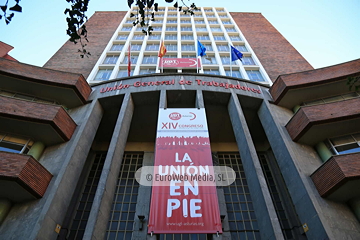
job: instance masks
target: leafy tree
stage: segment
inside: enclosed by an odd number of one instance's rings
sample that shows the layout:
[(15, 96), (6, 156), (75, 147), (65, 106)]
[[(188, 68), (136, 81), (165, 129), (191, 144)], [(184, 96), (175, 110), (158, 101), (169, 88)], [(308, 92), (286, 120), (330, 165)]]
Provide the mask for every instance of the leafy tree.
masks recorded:
[[(78, 49), (81, 58), (87, 57), (91, 55), (86, 49), (88, 39), (86, 26), (85, 24), (88, 19), (86, 15), (88, 8), (89, 0), (66, 0), (70, 5), (70, 7), (65, 9), (64, 14), (65, 14), (68, 27), (66, 31), (70, 38), (69, 40), (75, 44), (80, 43), (81, 49)], [(158, 3), (155, 3), (155, 0), (126, 0), (130, 9), (133, 5), (137, 6), (137, 13), (130, 16), (134, 18), (133, 26), (137, 26), (138, 25), (142, 27), (142, 33), (150, 35), (153, 30), (149, 22), (155, 20), (155, 14), (158, 10)], [(9, 24), (14, 16), (14, 12), (22, 12), (22, 8), (19, 4), (20, 0), (11, 0), (16, 4), (8, 9), (9, 4), (9, 0), (6, 0), (6, 4), (0, 7), (3, 13), (0, 17), (0, 19), (4, 18), (6, 23)], [(174, 7), (185, 14), (189, 14), (193, 15), (195, 10), (198, 10), (195, 4), (193, 3), (189, 6), (185, 4), (184, 0), (180, 0), (182, 5), (178, 5), (178, 1), (175, 2)], [(165, 0), (165, 2), (170, 3), (174, 2), (174, 0)]]

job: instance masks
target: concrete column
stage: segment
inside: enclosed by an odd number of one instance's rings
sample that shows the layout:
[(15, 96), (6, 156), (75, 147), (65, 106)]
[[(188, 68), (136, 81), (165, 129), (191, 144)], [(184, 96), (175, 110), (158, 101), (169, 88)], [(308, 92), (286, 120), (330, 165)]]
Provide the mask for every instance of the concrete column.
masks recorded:
[(45, 148), (45, 145), (41, 142), (38, 141), (34, 143), (30, 149), (28, 153), (28, 155), (30, 155), (38, 161), (41, 156)]
[(322, 162), (326, 162), (331, 156), (332, 158), (332, 154), (331, 152), (326, 146), (324, 142), (319, 142), (315, 147), (316, 150), (320, 157), (322, 161)]
[(198, 108), (203, 108), (205, 107), (204, 102), (203, 95), (201, 90), (196, 90), (196, 100), (195, 107)]
[(161, 90), (160, 93), (160, 95), (159, 108), (167, 108), (167, 103), (166, 90)]
[(253, 141), (246, 122), (244, 114), (241, 108), (239, 100), (236, 94), (232, 92), (228, 107), (228, 109), (238, 147), (248, 183), (251, 196), (253, 200), (254, 208), (259, 226), (261, 237), (263, 239), (284, 239), (280, 224), (265, 180)]
[[(308, 239), (336, 239), (340, 239), (328, 236), (324, 226), (316, 209), (316, 205), (318, 205), (321, 200), (318, 195), (317, 200), (314, 195), (310, 196), (309, 193), (313, 193), (317, 192), (308, 176), (319, 166), (318, 157), (310, 146), (308, 150), (312, 150), (309, 154), (304, 154), (305, 146), (301, 146), (292, 141), (285, 127), (292, 115), (290, 111), (271, 105), (267, 101), (263, 101), (258, 112), (259, 118), (266, 134), (288, 190), (297, 213), (302, 224), (306, 223), (309, 227), (309, 231), (305, 232)], [(328, 205), (325, 209), (331, 209)], [(303, 166), (302, 170), (297, 169)]]
[(0, 227), (2, 222), (3, 222), (10, 210), (12, 205), (11, 201), (7, 199), (0, 199)]
[[(148, 235), (149, 237), (151, 236), (147, 234), (148, 226), (147, 228), (149, 217), (150, 206), (151, 194), (151, 186), (146, 186), (140, 185), (139, 187), (137, 201), (135, 216), (134, 222), (135, 222), (134, 226), (134, 230), (132, 236), (132, 240), (142, 240), (147, 239)], [(152, 152), (145, 152), (144, 155), (143, 162), (143, 166), (154, 166), (154, 153)], [(139, 220), (138, 216), (146, 216), (142, 224), (140, 220)], [(140, 231), (139, 227), (141, 223), (142, 225), (142, 229)], [(149, 239), (153, 239), (155, 238), (151, 238)]]
[(101, 240), (104, 239), (114, 194), (116, 186), (116, 181), (118, 177), (120, 168), (121, 165), (128, 134), (134, 110), (134, 104), (130, 93), (126, 93), (124, 98), (122, 104), (112, 136), (102, 172), (94, 199), (87, 225), (85, 231), (83, 239)]
[(349, 204), (353, 212), (358, 220), (359, 222), (360, 220), (360, 198), (355, 198), (357, 199), (351, 199), (349, 202)]

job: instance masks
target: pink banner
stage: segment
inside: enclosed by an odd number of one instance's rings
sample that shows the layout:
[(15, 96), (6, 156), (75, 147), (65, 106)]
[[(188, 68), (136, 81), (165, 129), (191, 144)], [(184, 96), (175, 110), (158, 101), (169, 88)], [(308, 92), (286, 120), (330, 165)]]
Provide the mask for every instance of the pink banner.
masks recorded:
[(196, 58), (161, 58), (159, 62), (159, 67), (170, 68), (196, 68), (198, 63), (200, 69), (201, 67), (200, 60)]
[[(155, 159), (155, 171), (153, 177), (152, 195), (148, 228), (148, 233), (217, 233), (221, 233), (222, 229), (217, 196), (216, 187), (212, 165), (212, 159), (205, 113), (205, 109), (160, 109), (159, 113)], [(153, 181), (161, 181), (167, 184), (157, 184)]]

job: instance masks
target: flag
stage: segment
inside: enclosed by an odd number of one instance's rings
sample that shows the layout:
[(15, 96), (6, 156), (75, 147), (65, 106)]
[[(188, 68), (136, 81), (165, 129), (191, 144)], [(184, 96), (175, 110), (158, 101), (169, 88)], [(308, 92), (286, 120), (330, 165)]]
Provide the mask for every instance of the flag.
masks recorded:
[(205, 45), (203, 45), (198, 41), (197, 40), (198, 44), (197, 52), (198, 56), (201, 56), (202, 57), (206, 55), (206, 48), (203, 46)]
[(234, 61), (238, 59), (241, 61), (241, 59), (243, 56), (243, 54), (235, 48), (232, 46), (231, 47), (231, 61)]
[(166, 48), (164, 44), (164, 41), (161, 41), (160, 47), (158, 55), (158, 57), (162, 58), (166, 53), (167, 52)]
[(128, 49), (128, 76), (132, 75), (131, 74), (131, 44), (129, 44)]

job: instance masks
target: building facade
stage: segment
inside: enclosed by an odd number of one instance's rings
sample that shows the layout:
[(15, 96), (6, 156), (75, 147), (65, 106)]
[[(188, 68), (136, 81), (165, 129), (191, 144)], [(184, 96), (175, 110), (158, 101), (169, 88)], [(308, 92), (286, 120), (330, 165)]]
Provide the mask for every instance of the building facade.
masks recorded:
[[(360, 174), (360, 123), (359, 94), (346, 84), (349, 78), (360, 77), (360, 59), (321, 69), (314, 69), (306, 61), (260, 13), (232, 13), (223, 8), (203, 8), (192, 17), (181, 14), (174, 8), (160, 8), (152, 35), (146, 37), (137, 27), (132, 27), (131, 12), (96, 12), (87, 23), (91, 44), (88, 49), (93, 56), (87, 60), (80, 60), (76, 54), (76, 46), (67, 41), (42, 68), (0, 58), (0, 237), (6, 239), (360, 239), (360, 194), (357, 185)], [(236, 181), (231, 185), (216, 188), (223, 234), (147, 234), (152, 187), (139, 185), (135, 178), (135, 171), (141, 167), (154, 165), (156, 130), (159, 109), (205, 108), (214, 166), (229, 166), (236, 172)], [(157, 55), (162, 38), (167, 49), (165, 58), (195, 58), (197, 39), (208, 49), (198, 74), (195, 69), (170, 68), (160, 69)], [(229, 43), (244, 54), (242, 61), (230, 62)], [(127, 76), (129, 45), (131, 54), (131, 76)]]

